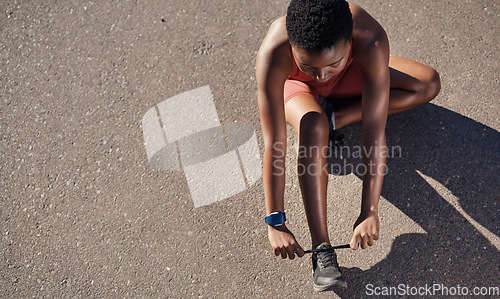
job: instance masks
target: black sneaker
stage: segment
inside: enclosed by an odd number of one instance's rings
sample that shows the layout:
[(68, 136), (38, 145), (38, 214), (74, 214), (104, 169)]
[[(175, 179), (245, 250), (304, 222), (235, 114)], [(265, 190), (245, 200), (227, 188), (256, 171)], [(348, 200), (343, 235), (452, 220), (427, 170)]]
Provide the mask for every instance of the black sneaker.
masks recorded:
[(329, 144), (331, 148), (339, 147), (344, 145), (344, 134), (338, 132), (335, 127), (334, 122), (334, 113), (337, 109), (336, 105), (338, 101), (329, 100), (320, 95), (319, 98), (319, 102), (325, 113), (327, 117), (329, 125)]
[(325, 291), (329, 289), (342, 289), (347, 287), (347, 285), (343, 278), (338, 266), (336, 253), (333, 248), (330, 244), (324, 244), (317, 247), (316, 250), (321, 250), (321, 252), (313, 253), (312, 257), (313, 269), (313, 276), (314, 290), (318, 292)]
[(344, 145), (344, 134), (340, 133), (336, 130), (330, 129), (329, 135), (329, 139), (330, 145), (332, 148), (345, 146)]

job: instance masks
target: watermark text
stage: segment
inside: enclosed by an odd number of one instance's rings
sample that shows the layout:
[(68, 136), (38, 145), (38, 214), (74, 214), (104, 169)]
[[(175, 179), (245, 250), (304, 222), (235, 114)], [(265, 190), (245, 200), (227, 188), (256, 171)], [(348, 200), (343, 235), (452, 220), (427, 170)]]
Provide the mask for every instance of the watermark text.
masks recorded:
[(500, 296), (500, 292), (499, 287), (468, 287), (459, 285), (451, 286), (446, 286), (443, 284), (433, 283), (435, 284), (426, 284), (422, 286), (411, 286), (407, 284), (400, 284), (396, 286), (376, 286), (372, 284), (367, 284), (365, 287), (365, 294), (369, 296), (472, 296)]

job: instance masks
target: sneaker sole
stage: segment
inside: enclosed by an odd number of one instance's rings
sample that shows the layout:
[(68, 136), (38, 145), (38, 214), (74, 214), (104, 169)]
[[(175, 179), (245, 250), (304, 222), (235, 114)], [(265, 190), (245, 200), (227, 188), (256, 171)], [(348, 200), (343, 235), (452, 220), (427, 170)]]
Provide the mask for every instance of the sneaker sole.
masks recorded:
[(344, 281), (335, 281), (328, 285), (313, 285), (314, 291), (319, 292), (330, 290), (338, 290), (347, 288), (347, 283)]

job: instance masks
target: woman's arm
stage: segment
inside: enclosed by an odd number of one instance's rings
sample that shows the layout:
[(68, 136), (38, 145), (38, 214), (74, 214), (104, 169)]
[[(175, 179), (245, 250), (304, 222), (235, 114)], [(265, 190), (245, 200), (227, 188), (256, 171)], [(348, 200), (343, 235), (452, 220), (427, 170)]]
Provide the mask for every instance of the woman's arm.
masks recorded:
[(256, 67), (256, 75), (258, 91), (258, 103), (265, 147), (263, 167), (263, 180), (266, 203), (266, 213), (277, 212), (284, 212), (283, 202), (284, 186), (284, 167), (287, 137), (283, 98), (283, 88), (287, 75), (284, 69), (286, 62), (280, 52), (280, 44), (275, 41), (281, 35), (279, 25), (280, 19), (273, 23), (260, 48), (257, 56)]
[[(292, 68), (290, 48), (284, 24), (284, 16), (272, 24), (258, 52), (256, 64), (256, 76), (258, 88), (258, 101), (265, 148), (263, 162), (263, 182), (265, 195), (266, 215), (275, 212), (284, 212), (285, 161), (287, 139), (283, 95), (284, 84)], [(296, 241), (294, 236), (287, 228), (285, 224), (278, 227), (268, 226), (268, 235), (275, 254), (292, 259), (297, 255), (302, 256), (304, 251)]]
[(361, 65), (363, 72), (362, 117), (364, 155), (362, 160), (366, 170), (363, 176), (362, 202), (360, 216), (356, 222), (350, 248), (357, 249), (359, 243), (363, 249), (374, 244), (372, 240), (377, 240), (379, 236), (378, 204), (386, 166), (386, 149), (385, 128), (387, 120), (390, 86), (389, 65), (389, 42), (385, 32), (378, 22), (359, 6), (351, 5), (354, 23), (353, 38), (353, 58)]

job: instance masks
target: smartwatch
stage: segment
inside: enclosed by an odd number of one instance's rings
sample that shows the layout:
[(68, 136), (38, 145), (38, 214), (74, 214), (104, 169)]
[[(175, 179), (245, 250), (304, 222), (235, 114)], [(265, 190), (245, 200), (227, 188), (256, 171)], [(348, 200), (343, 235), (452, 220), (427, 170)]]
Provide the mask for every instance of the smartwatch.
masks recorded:
[(285, 213), (279, 212), (274, 212), (269, 215), (265, 217), (265, 223), (271, 226), (280, 226), (284, 224), (286, 220), (286, 218)]

